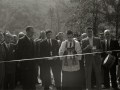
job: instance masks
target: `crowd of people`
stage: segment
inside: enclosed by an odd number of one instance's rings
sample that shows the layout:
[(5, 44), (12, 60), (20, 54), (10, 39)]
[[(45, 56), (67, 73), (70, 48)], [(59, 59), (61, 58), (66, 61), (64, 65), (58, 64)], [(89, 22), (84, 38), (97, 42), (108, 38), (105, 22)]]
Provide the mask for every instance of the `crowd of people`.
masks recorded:
[[(34, 28), (31, 26), (27, 26), (26, 29), (26, 33), (20, 32), (18, 36), (10, 34), (10, 32), (0, 32), (0, 90), (14, 90), (17, 85), (19, 84), (21, 85), (23, 90), (36, 90), (36, 84), (37, 84), (41, 83), (43, 87), (44, 85), (44, 90), (49, 90), (49, 87), (54, 84), (52, 84), (51, 77), (51, 71), (52, 71), (54, 79), (56, 89), (59, 90), (84, 90), (82, 89), (90, 90), (95, 88), (96, 90), (109, 89), (112, 87), (115, 90), (119, 90), (117, 81), (120, 81), (119, 76), (120, 78), (120, 65), (119, 56), (120, 44), (119, 40), (115, 39), (113, 39), (110, 30), (106, 30), (97, 37), (96, 38), (93, 34), (93, 28), (89, 27), (85, 29), (85, 33), (82, 34), (79, 40), (76, 38), (74, 38), (74, 34), (72, 30), (68, 30), (66, 33), (60, 32), (57, 34), (55, 39), (52, 39), (52, 30), (45, 30), (47, 31), (42, 30), (40, 33), (40, 37), (35, 39), (33, 38), (34, 34)], [(38, 78), (40, 78), (41, 82), (38, 81)], [(116, 68), (118, 64), (118, 69), (116, 69)], [(110, 84), (111, 81), (111, 86)]]

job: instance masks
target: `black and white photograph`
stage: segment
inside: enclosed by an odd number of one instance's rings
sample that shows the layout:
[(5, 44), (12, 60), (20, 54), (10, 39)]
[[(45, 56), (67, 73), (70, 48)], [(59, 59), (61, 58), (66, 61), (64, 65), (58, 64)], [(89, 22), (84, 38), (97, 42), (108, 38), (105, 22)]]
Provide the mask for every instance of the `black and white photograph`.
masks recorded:
[(0, 90), (120, 90), (120, 0), (0, 0)]

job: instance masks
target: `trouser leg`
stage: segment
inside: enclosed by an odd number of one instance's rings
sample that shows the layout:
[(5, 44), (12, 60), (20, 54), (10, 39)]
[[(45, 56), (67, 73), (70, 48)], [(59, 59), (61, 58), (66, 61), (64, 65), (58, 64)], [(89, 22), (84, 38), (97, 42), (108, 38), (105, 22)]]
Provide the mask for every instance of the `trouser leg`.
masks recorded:
[(94, 58), (93, 63), (93, 68), (95, 73), (96, 79), (96, 88), (97, 90), (101, 90), (101, 65), (97, 65), (97, 64)]
[(110, 69), (110, 72), (112, 85), (113, 88), (117, 88), (117, 83), (116, 70), (116, 65), (114, 63), (113, 65)]
[(88, 65), (86, 62), (85, 66), (85, 70), (86, 80), (86, 88), (89, 90), (91, 90), (91, 79), (92, 67), (92, 60)]

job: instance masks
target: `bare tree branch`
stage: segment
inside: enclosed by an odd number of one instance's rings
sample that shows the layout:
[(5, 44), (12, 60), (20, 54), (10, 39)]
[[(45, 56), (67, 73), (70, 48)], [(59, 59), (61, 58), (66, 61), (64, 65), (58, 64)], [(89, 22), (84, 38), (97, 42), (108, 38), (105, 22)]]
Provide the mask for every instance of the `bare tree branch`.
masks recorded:
[(63, 0), (60, 0), (58, 1), (68, 9), (70, 10), (70, 9), (65, 3)]

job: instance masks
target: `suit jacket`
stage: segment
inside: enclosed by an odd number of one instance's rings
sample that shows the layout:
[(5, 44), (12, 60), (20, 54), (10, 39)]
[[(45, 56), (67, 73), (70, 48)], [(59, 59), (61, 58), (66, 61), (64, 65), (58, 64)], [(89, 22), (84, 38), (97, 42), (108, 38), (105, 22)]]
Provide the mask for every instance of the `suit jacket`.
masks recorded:
[[(2, 44), (0, 44), (0, 62), (5, 60), (6, 55), (5, 57), (5, 51), (2, 50), (2, 48), (4, 48)], [(0, 63), (0, 77), (2, 77), (2, 79), (5, 75), (5, 68), (4, 63)], [(3, 53), (4, 53), (4, 54), (3, 55)]]
[(51, 38), (52, 46), (51, 48), (47, 41), (47, 39), (46, 39), (40, 43), (40, 56), (43, 57), (50, 57), (51, 56), (50, 52), (52, 51), (52, 56), (58, 56), (59, 46), (58, 42), (56, 41), (58, 40), (52, 39)]
[[(85, 55), (85, 60), (86, 66), (89, 65), (92, 60), (95, 59), (97, 65), (101, 65), (101, 55), (99, 54), (95, 54), (95, 56), (92, 55), (94, 54), (87, 54), (89, 55)], [(89, 46), (89, 40), (90, 39), (86, 38), (82, 40), (82, 51), (84, 54), (87, 53), (92, 53), (91, 50), (86, 48), (87, 46), (88, 44)], [(96, 46), (96, 49), (100, 51), (102, 51), (102, 46), (100, 41), (101, 40), (95, 37), (93, 37), (93, 46)]]
[[(117, 40), (112, 40), (111, 38), (110, 43), (109, 50), (111, 51), (113, 52), (112, 53), (111, 55), (115, 56), (116, 58), (115, 64), (118, 64), (118, 59), (117, 54), (118, 52), (117, 51), (113, 51), (112, 50), (119, 50), (119, 45)], [(103, 51), (105, 51), (105, 40), (102, 40), (101, 43), (102, 43)], [(105, 52), (101, 54), (101, 55), (103, 59), (104, 60), (108, 54)]]
[[(8, 61), (15, 60), (15, 48), (16, 48), (15, 44), (10, 43), (10, 45), (9, 50), (7, 47), (5, 43), (3, 43), (4, 49), (5, 47), (6, 56), (5, 61)], [(16, 69), (16, 62), (6, 62), (5, 65), (5, 72), (6, 74), (15, 73)]]
[[(18, 45), (18, 50), (17, 48), (18, 52), (17, 50), (18, 56), (17, 54), (18, 59), (28, 59), (35, 58), (36, 57), (35, 52), (35, 42), (34, 41), (30, 41), (26, 35), (25, 36), (20, 39), (19, 38)], [(20, 64), (22, 69), (25, 70), (29, 70), (27, 69), (34, 71), (36, 62), (35, 60), (29, 60), (25, 61), (21, 61)]]
[(39, 57), (40, 57), (40, 44), (43, 40), (42, 39), (38, 39), (37, 41), (36, 39), (36, 48), (35, 46), (36, 50), (36, 56)]

